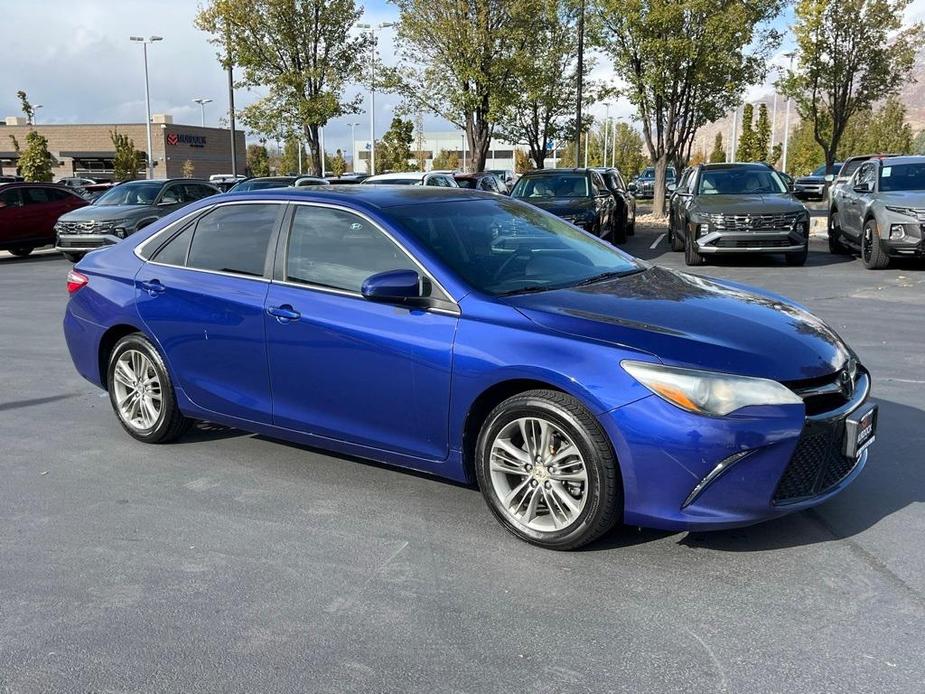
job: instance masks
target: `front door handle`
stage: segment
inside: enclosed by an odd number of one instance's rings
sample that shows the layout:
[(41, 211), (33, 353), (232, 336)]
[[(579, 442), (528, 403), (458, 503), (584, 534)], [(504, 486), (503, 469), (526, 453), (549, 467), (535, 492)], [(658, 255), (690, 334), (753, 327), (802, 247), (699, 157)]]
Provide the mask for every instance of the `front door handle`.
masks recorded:
[(289, 321), (298, 320), (301, 316), (300, 312), (296, 311), (290, 304), (285, 304), (280, 306), (271, 306), (266, 309), (268, 315), (275, 317), (279, 323), (288, 323)]
[(151, 296), (156, 296), (164, 292), (166, 288), (158, 279), (154, 279), (150, 281), (142, 281), (140, 284), (141, 288)]

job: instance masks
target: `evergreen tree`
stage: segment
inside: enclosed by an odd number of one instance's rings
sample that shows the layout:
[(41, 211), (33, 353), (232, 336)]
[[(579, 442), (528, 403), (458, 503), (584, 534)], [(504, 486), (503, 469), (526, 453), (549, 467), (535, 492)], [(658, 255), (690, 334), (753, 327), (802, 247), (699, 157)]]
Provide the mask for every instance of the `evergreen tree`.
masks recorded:
[(256, 177), (270, 176), (270, 171), (269, 157), (266, 147), (262, 144), (252, 144), (247, 146), (246, 158), (249, 175)]
[(723, 145), (723, 140), (722, 133), (718, 132), (715, 137), (714, 146), (709, 156), (708, 161), (711, 163), (724, 163), (727, 159), (727, 155)]
[(120, 134), (117, 130), (111, 130), (110, 135), (115, 152), (113, 172), (113, 180), (118, 181), (132, 180), (138, 177), (138, 171), (142, 154), (135, 147), (134, 141), (124, 134)]
[(771, 125), (766, 104), (762, 103), (759, 108), (757, 123), (754, 133), (754, 145), (751, 158), (755, 161), (761, 161), (769, 163), (774, 163), (771, 159), (772, 153), (770, 150), (771, 130)]
[(737, 145), (735, 157), (737, 161), (745, 162), (754, 161), (753, 156), (755, 148), (755, 132), (753, 128), (753, 122), (754, 110), (752, 104), (746, 103), (743, 108), (743, 112), (739, 138)]

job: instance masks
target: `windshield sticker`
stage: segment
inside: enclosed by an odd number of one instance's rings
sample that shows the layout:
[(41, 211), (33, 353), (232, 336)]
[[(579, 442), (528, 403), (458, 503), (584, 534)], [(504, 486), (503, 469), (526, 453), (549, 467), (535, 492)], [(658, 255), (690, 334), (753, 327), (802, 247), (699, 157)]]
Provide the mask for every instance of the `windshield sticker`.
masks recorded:
[(891, 173), (891, 167), (883, 167), (881, 171), (881, 177), (884, 178), (890, 177)]

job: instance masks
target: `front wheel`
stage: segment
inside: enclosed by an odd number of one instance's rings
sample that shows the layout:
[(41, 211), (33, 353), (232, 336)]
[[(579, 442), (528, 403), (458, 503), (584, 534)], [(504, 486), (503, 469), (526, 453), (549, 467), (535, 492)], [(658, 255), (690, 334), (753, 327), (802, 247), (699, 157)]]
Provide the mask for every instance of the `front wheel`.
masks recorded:
[(883, 247), (876, 221), (871, 219), (865, 223), (862, 237), (861, 250), (861, 257), (864, 264), (867, 269), (881, 269), (885, 268), (889, 265), (890, 259), (888, 254)]
[(32, 253), (34, 249), (33, 247), (23, 247), (21, 248), (15, 248), (9, 250), (10, 254), (17, 257), (25, 257)]
[(618, 480), (617, 465), (610, 445), (598, 422), (575, 398), (557, 391), (533, 390), (516, 395), (504, 401), (491, 412), (481, 430), (477, 444), (476, 473), (481, 491), (491, 511), (505, 528), (520, 539), (549, 549), (564, 550), (574, 549), (595, 540), (614, 526), (622, 511), (622, 490)]
[(785, 254), (786, 263), (791, 266), (804, 266), (808, 257), (808, 242), (802, 250)]
[(191, 423), (179, 410), (170, 378), (163, 361), (151, 342), (138, 332), (122, 338), (115, 346), (110, 356), (107, 374), (107, 383), (111, 404), (120, 422), (127, 433), (137, 440), (148, 443), (165, 443), (175, 440), (184, 433)]
[(685, 260), (686, 265), (691, 266), (699, 266), (705, 264), (705, 258), (696, 249), (696, 241), (689, 232), (688, 235), (684, 242)]

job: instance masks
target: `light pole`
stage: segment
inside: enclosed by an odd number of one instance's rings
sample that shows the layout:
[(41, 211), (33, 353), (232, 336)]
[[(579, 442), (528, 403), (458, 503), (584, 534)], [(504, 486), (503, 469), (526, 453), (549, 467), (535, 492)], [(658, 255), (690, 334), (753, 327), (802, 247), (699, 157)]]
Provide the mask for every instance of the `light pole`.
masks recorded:
[[(785, 119), (785, 129), (782, 156), (782, 171), (787, 172), (788, 152), (789, 139), (790, 131), (790, 123), (791, 99), (788, 94)], [(786, 55), (789, 59), (788, 73), (792, 72), (793, 60), (796, 52), (791, 52)]]
[(147, 44), (162, 41), (164, 37), (156, 36), (152, 36), (147, 39), (139, 36), (130, 36), (130, 41), (142, 43), (143, 48), (144, 64), (145, 86), (146, 124), (147, 148), (146, 158), (147, 168), (147, 179), (153, 178), (153, 169), (152, 156), (153, 150), (151, 128), (151, 118), (147, 53)]
[(377, 54), (376, 50), (377, 42), (377, 32), (385, 28), (392, 27), (397, 24), (393, 22), (384, 22), (374, 25), (363, 23), (356, 25), (360, 29), (368, 31), (371, 41), (370, 86), (370, 107), (369, 111), (370, 123), (369, 174), (375, 174), (375, 75)]
[(602, 164), (606, 169), (607, 165), (608, 142), (609, 120), (609, 116), (610, 104), (605, 104), (604, 136), (604, 140), (602, 156)]
[(346, 124), (351, 128), (351, 167), (354, 173), (356, 172), (356, 156), (355, 133), (355, 128), (361, 124), (357, 123), (350, 123)]
[(32, 106), (33, 109), (32, 120), (33, 125), (37, 125), (37, 110), (43, 107), (43, 105), (41, 104), (37, 104)]
[(576, 148), (575, 165), (578, 166), (581, 148), (582, 120), (582, 92), (583, 86), (584, 54), (584, 29), (585, 1), (581, 0), (578, 29), (577, 78), (576, 113)]
[(204, 111), (204, 107), (206, 103), (211, 103), (213, 100), (209, 98), (196, 98), (192, 102), (199, 104), (201, 109), (201, 127), (205, 127)]

